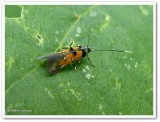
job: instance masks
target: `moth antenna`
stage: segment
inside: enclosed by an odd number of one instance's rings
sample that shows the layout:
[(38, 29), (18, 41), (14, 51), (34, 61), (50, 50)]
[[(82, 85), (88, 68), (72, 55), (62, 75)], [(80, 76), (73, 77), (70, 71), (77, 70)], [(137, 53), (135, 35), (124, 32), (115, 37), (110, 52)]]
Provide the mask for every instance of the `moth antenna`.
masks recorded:
[(118, 50), (93, 50), (90, 52), (102, 51), (108, 51), (119, 52), (132, 53), (134, 53), (130, 51)]

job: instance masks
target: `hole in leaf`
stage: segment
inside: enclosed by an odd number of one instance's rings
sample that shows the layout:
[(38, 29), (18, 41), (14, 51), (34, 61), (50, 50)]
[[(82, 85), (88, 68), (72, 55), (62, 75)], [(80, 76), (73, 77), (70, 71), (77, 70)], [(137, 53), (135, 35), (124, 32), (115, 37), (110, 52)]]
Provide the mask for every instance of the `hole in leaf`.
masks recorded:
[(21, 13), (22, 9), (20, 6), (16, 5), (5, 5), (5, 17), (12, 18), (17, 18), (21, 17)]
[(40, 41), (42, 39), (40, 35), (37, 35), (37, 37)]

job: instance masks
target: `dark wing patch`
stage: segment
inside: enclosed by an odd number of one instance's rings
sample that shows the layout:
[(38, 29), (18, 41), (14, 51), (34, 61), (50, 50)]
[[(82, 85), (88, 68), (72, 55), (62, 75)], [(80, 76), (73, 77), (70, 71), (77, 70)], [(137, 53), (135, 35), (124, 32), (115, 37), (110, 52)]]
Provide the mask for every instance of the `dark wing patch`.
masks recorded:
[(59, 70), (65, 66), (66, 65), (62, 66), (57, 66), (58, 63), (54, 63), (51, 61), (49, 61), (48, 64), (48, 73), (51, 74), (56, 74)]
[(62, 60), (64, 60), (64, 58), (66, 55), (71, 53), (75, 55), (77, 54), (76, 51), (80, 50), (78, 49), (74, 50), (73, 47), (72, 50), (71, 48), (69, 52), (67, 52), (57, 53), (45, 56), (41, 56), (36, 59), (38, 60), (42, 60), (47, 61), (48, 65), (48, 73), (51, 74), (55, 74), (56, 73), (66, 65), (61, 66), (58, 66), (59, 62)]
[(51, 61), (55, 63), (61, 60), (65, 57), (65, 54), (63, 53), (56, 53), (54, 54), (53, 54), (45, 56), (41, 56), (36, 59), (39, 60)]

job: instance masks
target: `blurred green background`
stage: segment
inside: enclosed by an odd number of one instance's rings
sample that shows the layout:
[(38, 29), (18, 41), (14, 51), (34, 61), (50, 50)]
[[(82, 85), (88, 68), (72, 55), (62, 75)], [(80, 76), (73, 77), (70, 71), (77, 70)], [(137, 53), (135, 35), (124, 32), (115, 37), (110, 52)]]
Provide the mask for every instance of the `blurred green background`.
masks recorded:
[[(6, 115), (153, 115), (153, 5), (103, 5), (99, 6), (85, 5), (62, 6), (36, 5), (12, 6), (7, 5), (5, 8), (5, 70), (5, 103)], [(90, 53), (89, 56), (92, 62), (96, 66), (95, 68), (91, 66), (86, 58), (83, 59), (78, 69), (76, 70), (70, 65), (64, 68), (57, 74), (50, 76), (47, 73), (46, 67), (40, 62), (36, 60), (37, 57), (50, 54), (57, 51), (63, 47), (67, 46), (73, 41), (75, 45), (87, 45), (89, 39), (90, 41), (89, 46), (93, 49), (115, 49), (132, 51), (134, 53), (98, 52)]]
[(20, 6), (14, 5), (6, 5), (5, 8), (5, 17), (14, 18), (21, 17), (21, 10), (22, 10)]

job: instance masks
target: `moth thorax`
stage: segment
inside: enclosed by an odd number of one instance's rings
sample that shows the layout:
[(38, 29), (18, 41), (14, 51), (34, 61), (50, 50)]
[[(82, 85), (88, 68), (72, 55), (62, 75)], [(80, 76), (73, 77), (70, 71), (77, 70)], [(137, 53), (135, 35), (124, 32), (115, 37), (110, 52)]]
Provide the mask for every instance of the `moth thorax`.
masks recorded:
[(83, 57), (85, 57), (91, 50), (88, 46), (84, 46), (82, 47), (83, 53)]
[(89, 47), (87, 45), (85, 48), (86, 55), (87, 54), (91, 51)]

